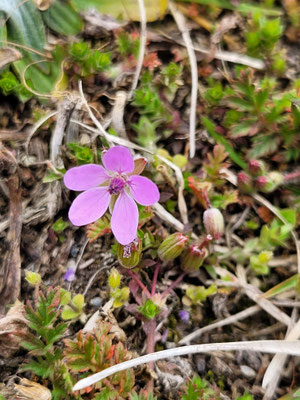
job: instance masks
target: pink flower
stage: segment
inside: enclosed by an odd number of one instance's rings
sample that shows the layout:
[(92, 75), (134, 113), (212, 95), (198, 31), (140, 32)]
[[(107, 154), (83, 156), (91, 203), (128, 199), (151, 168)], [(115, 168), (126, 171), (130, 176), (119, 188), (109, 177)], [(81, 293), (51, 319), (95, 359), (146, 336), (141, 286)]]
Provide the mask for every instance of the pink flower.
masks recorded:
[(123, 245), (127, 245), (136, 238), (139, 214), (135, 201), (140, 204), (146, 206), (152, 205), (159, 200), (159, 192), (157, 186), (148, 178), (132, 174), (135, 166), (134, 161), (128, 149), (121, 146), (115, 146), (106, 152), (103, 157), (103, 164), (105, 168), (96, 164), (90, 164), (72, 168), (65, 174), (64, 181), (67, 188), (76, 191), (83, 191), (73, 202), (69, 211), (69, 218), (73, 225), (78, 226), (86, 225), (95, 221), (101, 217), (109, 206), (112, 213), (111, 222), (111, 229), (118, 242)]

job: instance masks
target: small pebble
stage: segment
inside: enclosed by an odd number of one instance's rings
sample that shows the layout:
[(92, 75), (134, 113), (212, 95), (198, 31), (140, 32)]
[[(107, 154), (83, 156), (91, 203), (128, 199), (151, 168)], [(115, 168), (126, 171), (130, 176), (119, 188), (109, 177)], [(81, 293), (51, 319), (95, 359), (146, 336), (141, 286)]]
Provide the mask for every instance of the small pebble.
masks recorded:
[(90, 302), (91, 305), (96, 307), (100, 307), (103, 301), (102, 300), (100, 297), (95, 297), (91, 299)]
[(250, 367), (246, 365), (241, 365), (240, 368), (243, 375), (247, 378), (253, 378), (257, 375), (256, 374), (255, 370)]

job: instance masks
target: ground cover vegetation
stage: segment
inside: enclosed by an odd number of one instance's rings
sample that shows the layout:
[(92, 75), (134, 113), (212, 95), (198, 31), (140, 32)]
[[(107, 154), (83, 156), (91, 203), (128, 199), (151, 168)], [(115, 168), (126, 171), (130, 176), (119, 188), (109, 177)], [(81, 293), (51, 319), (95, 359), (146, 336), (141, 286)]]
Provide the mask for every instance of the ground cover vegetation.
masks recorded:
[(279, 399), (294, 400), (300, 398), (299, 340), (300, 248), (299, 240), (300, 188), (300, 77), (299, 72), (300, 6), (296, 0), (274, 1), (196, 0), (192, 1), (138, 0), (0, 0), (0, 399), (87, 400), (118, 400)]

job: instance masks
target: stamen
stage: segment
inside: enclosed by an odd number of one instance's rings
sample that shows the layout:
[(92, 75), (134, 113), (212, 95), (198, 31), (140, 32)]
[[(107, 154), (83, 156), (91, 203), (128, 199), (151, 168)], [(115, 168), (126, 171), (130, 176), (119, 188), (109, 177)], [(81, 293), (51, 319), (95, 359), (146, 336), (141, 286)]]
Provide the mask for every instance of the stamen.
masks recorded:
[(109, 193), (112, 195), (118, 194), (124, 187), (125, 185), (125, 181), (121, 177), (117, 177), (112, 179), (110, 185), (108, 189)]

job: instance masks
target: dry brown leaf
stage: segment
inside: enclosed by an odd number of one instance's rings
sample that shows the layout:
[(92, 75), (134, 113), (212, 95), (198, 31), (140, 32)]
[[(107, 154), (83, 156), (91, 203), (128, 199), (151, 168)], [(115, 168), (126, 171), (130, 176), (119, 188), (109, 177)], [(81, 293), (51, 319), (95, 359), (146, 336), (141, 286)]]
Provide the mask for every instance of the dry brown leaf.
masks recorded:
[(274, 215), (267, 207), (261, 206), (259, 208), (258, 206), (257, 212), (260, 218), (266, 223), (270, 223), (274, 219)]
[(20, 341), (16, 334), (24, 334), (28, 331), (27, 324), (28, 322), (24, 315), (25, 313), (24, 304), (17, 302), (8, 312), (6, 316), (0, 319), (0, 353), (2, 357), (6, 358), (10, 358), (20, 347), (19, 343)]
[(35, 399), (44, 400), (51, 400), (51, 392), (48, 388), (33, 381), (31, 381), (25, 378), (24, 378), (20, 380), (21, 385), (19, 385), (15, 384), (15, 388), (18, 392), (18, 397), (16, 398), (19, 398), (23, 400), (31, 400)]
[(6, 47), (8, 48), (1, 48), (0, 51), (0, 70), (12, 62), (16, 61), (22, 58), (22, 56), (21, 52), (16, 49), (11, 47)]

